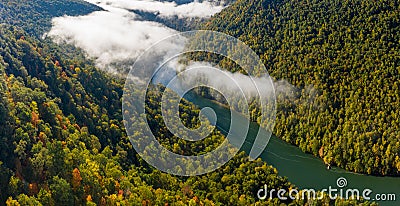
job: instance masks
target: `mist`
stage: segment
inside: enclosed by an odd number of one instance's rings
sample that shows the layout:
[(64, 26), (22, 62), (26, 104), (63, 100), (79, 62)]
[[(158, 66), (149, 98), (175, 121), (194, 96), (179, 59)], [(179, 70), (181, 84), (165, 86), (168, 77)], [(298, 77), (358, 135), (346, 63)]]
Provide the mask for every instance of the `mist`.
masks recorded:
[[(192, 85), (196, 82), (201, 82), (212, 87), (220, 92), (220, 93), (225, 94), (228, 96), (232, 96), (244, 94), (247, 99), (257, 97), (261, 94), (270, 96), (273, 91), (274, 93), (274, 88), (271, 88), (271, 81), (269, 76), (263, 77), (252, 77), (242, 74), (238, 72), (234, 73), (229, 72), (207, 62), (191, 62), (187, 65), (175, 64), (169, 65), (178, 72), (182, 72), (179, 77), (188, 85)], [(261, 89), (262, 91), (258, 90)]]
[(139, 10), (143, 11), (156, 13), (163, 17), (178, 16), (179, 18), (192, 17), (208, 18), (215, 14), (220, 12), (225, 7), (221, 5), (217, 5), (216, 3), (207, 1), (200, 2), (194, 1), (190, 3), (182, 4), (178, 4), (172, 0), (172, 2), (164, 1), (165, 2), (150, 0), (86, 0), (87, 2), (100, 5), (106, 5), (111, 6), (117, 8), (133, 10)]
[[(84, 50), (88, 57), (95, 60), (96, 66), (106, 71), (114, 74), (127, 72), (128, 69), (127, 64), (133, 64), (137, 57), (150, 47), (159, 41), (178, 32), (159, 23), (150, 21), (142, 21), (138, 15), (128, 10), (131, 9), (137, 9), (158, 12), (162, 15), (168, 16), (169, 15), (206, 17), (220, 11), (223, 6), (216, 6), (209, 2), (205, 1), (201, 3), (197, 2), (186, 4), (178, 5), (174, 2), (167, 2), (128, 0), (87, 0), (87, 2), (95, 4), (104, 9), (104, 11), (97, 11), (85, 16), (65, 16), (52, 19), (52, 28), (43, 38), (49, 37), (59, 44), (65, 43), (73, 45)], [(164, 50), (170, 50), (177, 46), (172, 43)]]
[[(111, 73), (117, 74), (122, 73), (127, 73), (130, 67), (137, 58), (147, 49), (156, 43), (178, 32), (159, 23), (148, 21), (142, 21), (138, 15), (128, 10), (131, 9), (137, 9), (158, 12), (162, 15), (169, 15), (206, 17), (220, 11), (224, 7), (205, 1), (201, 3), (197, 2), (179, 5), (174, 2), (158, 2), (150, 0), (143, 1), (133, 0), (87, 0), (87, 2), (96, 4), (104, 9), (104, 11), (97, 11), (88, 15), (75, 17), (69, 16), (57, 17), (52, 20), (52, 28), (46, 36), (51, 38), (56, 42), (60, 44), (64, 43), (71, 44), (84, 50), (89, 58), (94, 59), (97, 67)], [(276, 92), (278, 96), (283, 96), (292, 100), (297, 95), (297, 89), (284, 80), (273, 82), (275, 88), (271, 88), (271, 83), (269, 77), (251, 77), (238, 73), (232, 73), (225, 71), (215, 72), (218, 70), (195, 70), (195, 73), (183, 76), (187, 82), (193, 82), (197, 81), (201, 78), (205, 79), (223, 93), (231, 93), (238, 94), (242, 92), (249, 98), (255, 97), (261, 93), (265, 96), (270, 96), (271, 92)], [(193, 62), (188, 65), (182, 65), (175, 62), (174, 65), (169, 65), (177, 72), (196, 67), (214, 67), (210, 64), (205, 62)], [(173, 50), (179, 50), (182, 45), (176, 45), (176, 42), (172, 42), (161, 49), (160, 54)], [(232, 82), (223, 81), (220, 79), (230, 80)]]
[(102, 69), (108, 70), (108, 66), (112, 63), (136, 59), (143, 51), (155, 43), (166, 37), (177, 33), (175, 31), (155, 22), (135, 21), (136, 16), (132, 13), (120, 11), (116, 12), (98, 11), (86, 16), (73, 17), (67, 16), (53, 19), (53, 27), (47, 35), (52, 38), (55, 42), (72, 44), (83, 49), (90, 58), (94, 58), (98, 67)]

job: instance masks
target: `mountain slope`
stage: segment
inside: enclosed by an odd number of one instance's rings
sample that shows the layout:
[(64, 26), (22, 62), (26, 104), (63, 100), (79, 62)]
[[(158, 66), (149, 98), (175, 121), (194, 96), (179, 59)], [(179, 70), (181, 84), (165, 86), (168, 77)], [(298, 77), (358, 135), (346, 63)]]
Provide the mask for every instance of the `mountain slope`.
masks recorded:
[(277, 79), (284, 79), (301, 89), (295, 94), (298, 98), (294, 102), (280, 98), (278, 117), (275, 133), (284, 140), (297, 145), (304, 151), (320, 156), (328, 164), (334, 164), (354, 172), (382, 175), (400, 175), (400, 95), (400, 14), (399, 0), (368, 1), (356, 0), (349, 1), (331, 0), (311, 0), (307, 1), (293, 0), (252, 0), (248, 1), (241, 0), (215, 16), (203, 28), (224, 32), (239, 38), (245, 42), (260, 55), (272, 76)]
[[(17, 205), (128, 205), (132, 204), (147, 205), (194, 205), (198, 204), (209, 205), (219, 204), (228, 205), (238, 204), (247, 205), (258, 202), (256, 191), (265, 183), (271, 188), (284, 189), (295, 188), (284, 177), (278, 176), (276, 169), (259, 160), (250, 162), (244, 152), (238, 155), (217, 171), (201, 176), (183, 178), (162, 173), (149, 165), (136, 155), (123, 130), (121, 104), (122, 86), (118, 80), (113, 80), (107, 75), (95, 69), (89, 61), (69, 59), (61, 55), (48, 43), (38, 41), (16, 27), (2, 25), (0, 31), (0, 115), (0, 204)], [(179, 153), (197, 154), (215, 148), (224, 137), (215, 130), (211, 138), (206, 138), (207, 144), (176, 144), (182, 142), (170, 135), (158, 116), (162, 114), (159, 103), (161, 96), (150, 94), (148, 109), (150, 122), (161, 127), (154, 135), (172, 151)], [(199, 126), (195, 119), (199, 114), (200, 110), (187, 102), (182, 102), (180, 108), (185, 117), (181, 120), (188, 125)], [(284, 202), (275, 197), (265, 201), (265, 204), (278, 204)], [(295, 200), (294, 203), (302, 204), (302, 201)]]
[[(59, 52), (60, 48), (50, 43), (37, 40), (18, 28), (11, 26), (1, 25), (0, 31), (0, 107), (0, 204), (18, 205), (152, 205), (248, 205), (256, 203), (260, 205), (283, 204), (303, 205), (307, 202), (317, 202), (321, 204), (348, 203), (357, 204), (356, 200), (330, 200), (326, 197), (322, 200), (303, 200), (283, 201), (274, 196), (270, 199), (260, 201), (257, 197), (257, 191), (265, 184), (270, 188), (283, 189), (296, 188), (273, 168), (260, 160), (250, 162), (244, 153), (239, 154), (217, 171), (200, 176), (190, 177), (178, 177), (163, 173), (152, 167), (136, 155), (123, 130), (121, 104), (122, 85), (118, 79), (113, 79), (93, 67), (91, 62), (82, 58), (70, 59)], [(149, 94), (149, 123), (156, 125), (155, 135), (162, 144), (177, 153), (188, 154), (198, 154), (216, 147), (224, 137), (217, 131), (203, 142), (187, 143), (172, 136), (164, 125), (160, 116), (160, 96)], [(180, 108), (183, 123), (195, 127), (200, 110), (188, 102), (182, 101)], [(79, 51), (75, 50), (72, 56), (79, 57)]]
[[(270, 188), (287, 190), (295, 187), (277, 173), (275, 169), (260, 160), (250, 162), (244, 152), (238, 155), (217, 171), (201, 176), (183, 178), (162, 173), (150, 166), (135, 154), (123, 128), (121, 105), (122, 84), (118, 79), (114, 79), (96, 69), (91, 62), (83, 58), (78, 50), (70, 49), (71, 55), (65, 56), (65, 48), (61, 48), (49, 42), (39, 40), (15, 26), (0, 25), (0, 108), (0, 204), (17, 205), (113, 205), (238, 205), (269, 205), (290, 204), (294, 205), (317, 204), (358, 204), (355, 200), (330, 200), (326, 197), (322, 200), (305, 200), (281, 201), (276, 196), (261, 202), (257, 197), (257, 191), (265, 184)], [(183, 144), (175, 146), (176, 138), (171, 137), (163, 126), (160, 118), (149, 118), (150, 122), (163, 128), (155, 134), (160, 141), (176, 152), (200, 153), (208, 150), (210, 145), (215, 146), (223, 136), (216, 131), (208, 144), (191, 146)], [(48, 17), (43, 16), (33, 21), (34, 25), (25, 25), (22, 20), (35, 8), (27, 7), (10, 23), (28, 29), (38, 37), (42, 31), (41, 22), (49, 22)], [(196, 118), (201, 110), (186, 102), (181, 102), (182, 122), (196, 127)], [(149, 117), (156, 117), (160, 112), (159, 107), (160, 97), (156, 95), (149, 95)], [(12, 14), (2, 13), (7, 16)]]
[(97, 10), (101, 10), (102, 9), (94, 5), (88, 3), (82, 0), (2, 0), (0, 3), (0, 19), (1, 23), (4, 23), (19, 26), (29, 33), (34, 35), (40, 37), (51, 28), (51, 19), (58, 16), (69, 15), (74, 16), (87, 14)]

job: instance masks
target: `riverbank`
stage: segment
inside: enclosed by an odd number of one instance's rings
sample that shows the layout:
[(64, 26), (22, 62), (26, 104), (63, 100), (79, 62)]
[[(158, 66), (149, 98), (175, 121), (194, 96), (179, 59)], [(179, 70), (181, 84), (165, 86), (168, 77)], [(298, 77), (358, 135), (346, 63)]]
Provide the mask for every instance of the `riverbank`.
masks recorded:
[[(301, 189), (311, 189), (320, 190), (331, 187), (338, 187), (336, 182), (338, 178), (345, 178), (347, 181), (346, 189), (356, 189), (361, 190), (368, 189), (372, 190), (370, 201), (375, 201), (382, 205), (392, 206), (400, 205), (400, 178), (392, 177), (384, 177), (370, 176), (349, 172), (337, 167), (332, 167), (329, 171), (321, 159), (310, 154), (306, 154), (297, 147), (290, 144), (272, 135), (267, 146), (260, 156), (261, 159), (276, 168), (281, 176), (286, 176), (288, 180)], [(218, 118), (217, 123), (217, 127), (223, 134), (227, 131), (234, 132), (235, 129), (242, 129), (240, 128), (233, 128), (230, 131), (230, 125), (231, 113), (229, 108), (213, 101), (197, 96), (191, 95), (188, 100), (201, 108), (206, 107), (213, 108)], [(253, 143), (259, 129), (259, 125), (251, 121), (246, 141), (240, 149), (248, 154), (253, 146)], [(378, 201), (376, 196), (381, 194), (396, 194), (396, 201)], [(232, 112), (236, 120), (245, 125), (248, 121), (245, 117), (236, 112)], [(261, 128), (261, 134), (267, 135), (267, 132)]]

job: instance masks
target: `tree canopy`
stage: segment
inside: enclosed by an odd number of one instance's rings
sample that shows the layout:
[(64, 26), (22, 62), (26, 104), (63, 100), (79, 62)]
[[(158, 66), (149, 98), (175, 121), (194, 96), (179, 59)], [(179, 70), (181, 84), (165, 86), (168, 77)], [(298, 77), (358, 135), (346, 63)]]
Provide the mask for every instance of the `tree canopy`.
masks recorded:
[[(277, 136), (290, 143), (299, 146), (302, 150), (320, 157), (328, 164), (336, 165), (350, 171), (367, 174), (400, 176), (400, 109), (400, 87), (400, 35), (399, 31), (400, 19), (400, 2), (396, 0), (368, 1), (360, 0), (345, 1), (337, 0), (310, 0), (306, 1), (280, 0), (240, 0), (212, 18), (203, 28), (227, 33), (236, 37), (248, 44), (262, 59), (272, 77), (278, 80), (286, 80), (298, 89), (294, 93), (295, 99), (285, 98), (284, 93), (278, 93), (278, 108), (277, 123), (274, 131)], [(233, 72), (238, 69), (221, 61), (221, 66)]]

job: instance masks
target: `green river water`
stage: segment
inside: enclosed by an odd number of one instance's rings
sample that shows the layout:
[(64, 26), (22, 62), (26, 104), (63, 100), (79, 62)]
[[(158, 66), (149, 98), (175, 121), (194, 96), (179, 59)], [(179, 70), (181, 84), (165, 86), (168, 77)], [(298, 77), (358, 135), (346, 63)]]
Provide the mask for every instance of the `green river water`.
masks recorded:
[[(363, 175), (349, 172), (339, 168), (334, 167), (328, 170), (322, 160), (310, 154), (306, 154), (296, 147), (287, 143), (275, 136), (272, 136), (266, 148), (259, 157), (264, 161), (276, 168), (281, 176), (286, 176), (290, 182), (294, 184), (300, 189), (313, 189), (317, 190), (328, 189), (330, 185), (333, 188), (340, 189), (336, 182), (338, 178), (342, 177), (347, 179), (347, 186), (342, 190), (353, 189), (359, 189), (361, 194), (364, 189), (371, 189), (373, 192), (368, 196), (373, 200), (379, 203), (379, 205), (400, 205), (400, 178), (392, 177), (382, 177)], [(218, 118), (216, 125), (219, 130), (225, 134), (227, 130), (234, 134), (236, 130), (242, 128), (234, 128), (230, 129), (230, 125), (231, 113), (229, 109), (207, 99), (194, 95), (190, 95), (184, 97), (201, 108), (208, 107), (213, 108)], [(251, 149), (256, 135), (259, 129), (259, 125), (255, 123), (250, 123), (248, 134), (245, 143), (240, 149), (248, 153)], [(396, 201), (376, 201), (375, 194), (384, 194), (382, 195), (392, 194), (396, 195)], [(247, 118), (236, 112), (231, 112), (235, 119), (244, 125), (248, 122)], [(262, 134), (267, 135), (267, 131), (261, 129)], [(260, 189), (264, 186), (261, 184)]]

